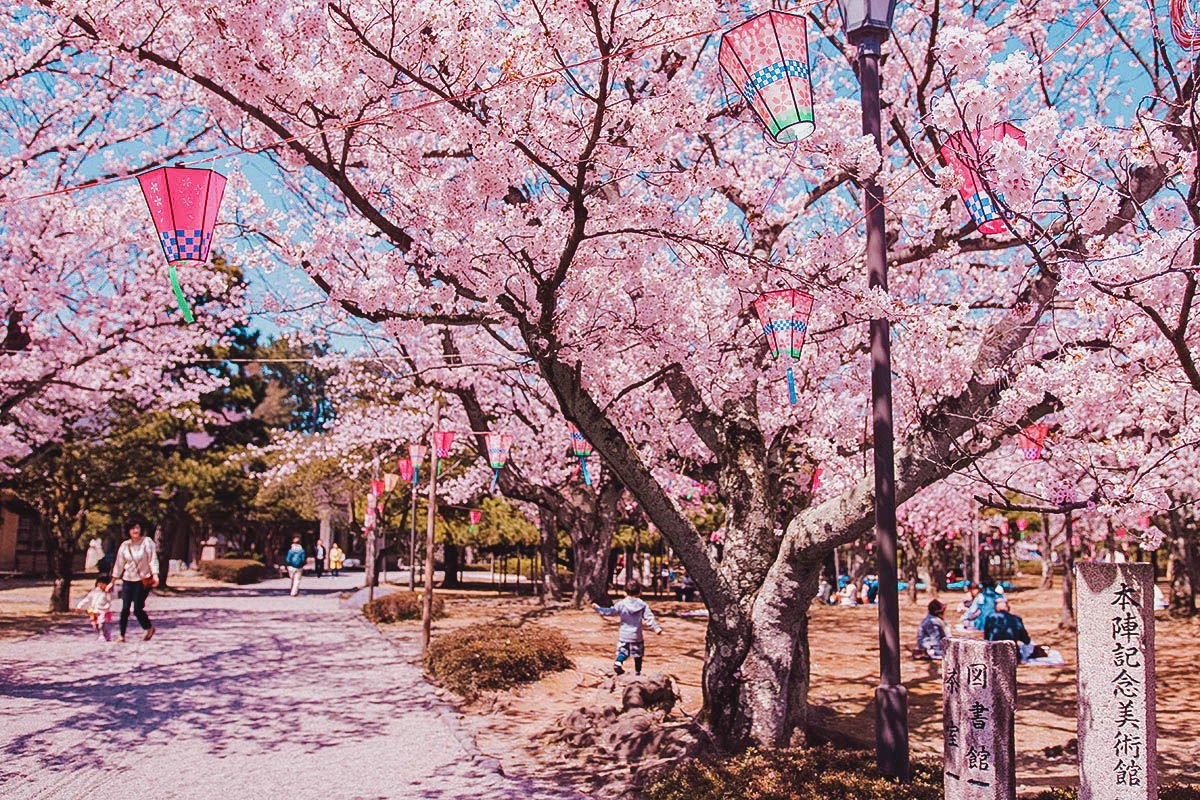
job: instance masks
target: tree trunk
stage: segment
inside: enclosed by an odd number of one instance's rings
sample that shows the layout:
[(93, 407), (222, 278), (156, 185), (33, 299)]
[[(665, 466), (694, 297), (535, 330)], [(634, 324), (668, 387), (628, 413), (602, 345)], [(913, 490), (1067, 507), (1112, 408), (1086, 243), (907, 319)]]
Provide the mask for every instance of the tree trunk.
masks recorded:
[(1041, 544), (1042, 564), (1042, 577), (1040, 589), (1051, 589), (1053, 582), (1053, 551), (1052, 536), (1050, 530), (1050, 516), (1044, 512), (1041, 516), (1042, 528)]
[(543, 602), (558, 601), (562, 600), (562, 592), (559, 584), (557, 567), (558, 561), (558, 525), (557, 518), (553, 511), (544, 507), (539, 507), (539, 518), (540, 548), (542, 565), (541, 576), (541, 590), (540, 594)]
[(455, 588), (460, 587), (459, 572), (461, 557), (461, 550), (458, 545), (447, 542), (443, 545), (444, 579), (441, 588)]
[(1074, 580), (1073, 569), (1075, 557), (1073, 541), (1073, 524), (1072, 515), (1069, 511), (1064, 518), (1064, 540), (1062, 560), (1064, 569), (1063, 583), (1062, 604), (1059, 627), (1063, 629), (1075, 630), (1075, 613), (1073, 599)]
[(1169, 515), (1170, 536), (1169, 541), (1170, 551), (1169, 572), (1170, 607), (1177, 612), (1191, 615), (1196, 612), (1196, 591), (1197, 573), (1200, 569), (1200, 549), (1190, 539), (1189, 532), (1183, 522), (1179, 513), (1172, 511)]
[(738, 749), (749, 742), (779, 747), (803, 745), (807, 721), (807, 700), (810, 682), (810, 655), (807, 636), (808, 606), (815, 595), (823, 559), (784, 579), (769, 582), (760, 594), (747, 600), (747, 604), (724, 618), (711, 617), (706, 640), (706, 662), (703, 677), (704, 705), (708, 722), (721, 748)]
[(53, 586), (48, 609), (49, 613), (70, 611), (70, 587), (73, 576), (74, 559), (79, 546), (70, 538), (57, 535), (48, 527), (45, 537), (48, 568), (53, 578)]
[(901, 534), (901, 545), (903, 552), (902, 578), (907, 584), (906, 588), (910, 603), (914, 605), (917, 603), (918, 592), (919, 568), (920, 561), (914, 536)]
[(606, 607), (610, 604), (609, 585), (609, 559), (613, 534), (616, 529), (618, 504), (625, 488), (621, 484), (609, 479), (603, 479), (592, 514), (576, 514), (576, 524), (570, 529), (575, 559), (575, 569), (572, 602), (577, 609), (587, 603), (596, 603)]

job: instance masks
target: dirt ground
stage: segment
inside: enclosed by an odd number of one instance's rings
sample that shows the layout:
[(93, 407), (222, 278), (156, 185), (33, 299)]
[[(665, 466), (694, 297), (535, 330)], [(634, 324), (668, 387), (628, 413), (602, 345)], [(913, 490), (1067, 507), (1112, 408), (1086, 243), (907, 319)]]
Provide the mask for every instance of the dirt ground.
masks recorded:
[[(558, 718), (587, 701), (610, 673), (617, 625), (589, 611), (541, 608), (534, 599), (480, 593), (447, 598), (447, 619), (436, 621), (433, 635), (480, 620), (527, 618), (559, 629), (571, 642), (574, 667), (528, 686), (488, 696), (462, 708), (476, 721), (479, 747), (513, 772), (556, 776), (584, 788), (599, 789), (608, 776), (627, 772), (628, 768), (546, 741)], [(1023, 577), (1009, 593), (1014, 612), (1021, 616), (1035, 642), (1061, 651), (1067, 663), (1060, 667), (1019, 666), (1016, 724), (1019, 793), (1027, 796), (1046, 788), (1071, 785), (1076, 777), (1075, 756), (1063, 750), (1076, 735), (1074, 634), (1057, 629), (1061, 597), (1060, 583), (1048, 592), (1035, 588), (1039, 578)], [(873, 695), (878, 675), (877, 606), (813, 607), (809, 638), (814, 658), (810, 702), (834, 713), (829, 724), (846, 738), (874, 747)], [(1194, 680), (1195, 663), (1200, 656), (1200, 620), (1173, 620), (1160, 612), (1156, 629), (1160, 782), (1200, 783), (1200, 688)], [(678, 712), (693, 715), (700, 709), (705, 619), (681, 617), (679, 612), (700, 609), (702, 605), (647, 598), (663, 626), (664, 636), (647, 635), (645, 671), (663, 671), (675, 677), (683, 698)], [(940, 663), (903, 661), (902, 677), (909, 690), (911, 745), (914, 758), (941, 758)], [(902, 643), (909, 648), (930, 596), (922, 593), (915, 606), (901, 595)], [(393, 636), (407, 640), (418, 634), (416, 622), (383, 626)], [(960, 595), (943, 596), (951, 619)]]

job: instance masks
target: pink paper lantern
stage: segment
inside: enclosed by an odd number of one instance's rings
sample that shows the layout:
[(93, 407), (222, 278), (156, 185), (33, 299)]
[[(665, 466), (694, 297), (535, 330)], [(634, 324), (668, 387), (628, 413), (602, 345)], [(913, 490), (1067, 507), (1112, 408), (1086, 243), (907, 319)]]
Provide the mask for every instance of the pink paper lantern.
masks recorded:
[(171, 282), (177, 300), (187, 322), (194, 321), (190, 308), (178, 282), (176, 269), (178, 264), (188, 262), (205, 262), (208, 257), (213, 233), (227, 178), (213, 170), (182, 167), (163, 167), (138, 176), (139, 181), (168, 264)]
[(591, 456), (593, 451), (591, 445), (577, 428), (574, 423), (568, 422), (568, 431), (573, 455), (579, 458), (582, 475), (587, 486), (592, 486), (592, 480), (587, 467), (587, 459)]
[(398, 466), (400, 478), (407, 482), (413, 481), (414, 473), (414, 466), (411, 458), (398, 459)]
[(385, 492), (385, 482), (382, 480), (371, 480), (371, 492), (372, 496), (377, 498)]
[[(786, 353), (794, 359), (799, 359), (814, 301), (813, 296), (799, 290), (785, 289), (765, 293), (754, 301), (754, 307), (761, 323), (773, 357), (777, 359), (781, 353)], [(787, 376), (790, 404), (796, 404), (794, 376), (790, 365), (787, 369)]]
[(485, 437), (485, 444), (489, 466), (493, 469), (493, 476), (490, 491), (495, 492), (500, 471), (506, 464), (513, 440), (512, 436), (505, 434), (487, 433)]
[(436, 431), (431, 434), (437, 458), (442, 459), (448, 458), (455, 434), (453, 431)]
[(419, 467), (424, 460), (428, 449), (427, 445), (419, 444), (409, 444), (410, 461), (414, 470), (413, 477), (413, 483), (415, 487), (419, 483)]
[(1007, 226), (993, 198), (1003, 204), (1005, 198), (995, 188), (997, 176), (992, 152), (999, 143), (1006, 138), (1013, 138), (1023, 148), (1027, 145), (1023, 132), (1010, 123), (1003, 123), (980, 130), (969, 132), (965, 131), (950, 136), (940, 150), (942, 157), (952, 167), (963, 182), (960, 194), (980, 232), (986, 234), (995, 234), (1005, 232)]
[(482, 510), (470, 510), (469, 515), (471, 524), (474, 525), (478, 523), (481, 519), (482, 515)]
[(795, 142), (812, 134), (815, 130), (806, 23), (804, 16), (772, 10), (753, 17), (723, 34), (719, 48), (718, 60), (722, 69), (746, 100), (759, 121), (776, 141), (783, 143)]
[(1023, 518), (1019, 518), (1016, 522), (1016, 525), (1019, 531), (1025, 531), (1027, 527), (1027, 520)]

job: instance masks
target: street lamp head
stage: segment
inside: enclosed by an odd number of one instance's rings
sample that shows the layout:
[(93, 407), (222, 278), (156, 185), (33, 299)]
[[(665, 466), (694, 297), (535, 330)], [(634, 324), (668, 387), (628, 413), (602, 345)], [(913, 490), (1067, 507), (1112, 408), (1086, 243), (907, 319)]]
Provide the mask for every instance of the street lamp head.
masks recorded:
[(890, 33), (896, 4), (894, 0), (837, 0), (841, 12), (848, 41), (854, 44), (861, 44), (870, 40), (880, 43), (887, 38)]

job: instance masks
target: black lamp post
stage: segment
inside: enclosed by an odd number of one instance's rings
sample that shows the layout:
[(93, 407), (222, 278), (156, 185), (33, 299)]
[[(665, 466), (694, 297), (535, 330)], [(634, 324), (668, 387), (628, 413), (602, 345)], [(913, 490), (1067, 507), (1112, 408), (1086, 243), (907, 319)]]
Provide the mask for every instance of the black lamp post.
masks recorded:
[[(909, 769), (906, 689), (900, 682), (900, 664), (896, 540), (895, 493), (889, 323), (887, 319), (872, 319), (870, 324), (876, 516), (876, 542), (880, 639), (880, 684), (876, 691), (876, 738), (878, 767), (881, 773), (907, 780)], [(848, 42), (857, 46), (864, 134), (871, 135), (882, 155), (879, 65), (881, 43), (889, 36), (896, 0), (838, 0)], [(872, 176), (864, 181), (864, 206), (867, 229), (866, 255), (870, 286), (887, 290), (887, 268), (882, 189)]]

